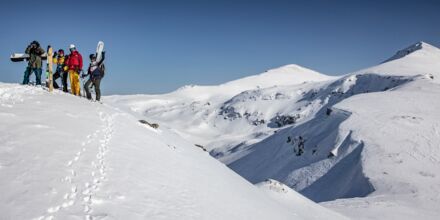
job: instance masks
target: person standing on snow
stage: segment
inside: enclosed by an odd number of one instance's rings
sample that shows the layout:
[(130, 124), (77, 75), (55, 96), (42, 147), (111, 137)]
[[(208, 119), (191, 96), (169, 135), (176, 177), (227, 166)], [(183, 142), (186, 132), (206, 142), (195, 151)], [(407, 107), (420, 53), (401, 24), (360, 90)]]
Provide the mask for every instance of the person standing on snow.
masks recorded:
[(102, 77), (103, 79), (105, 69), (103, 65), (103, 62), (105, 58), (105, 53), (103, 50), (102, 55), (100, 60), (97, 60), (97, 54), (90, 54), (90, 64), (87, 73), (82, 75), (82, 78), (87, 77), (85, 76), (90, 75), (89, 79), (87, 81), (84, 86), (86, 88), (84, 88), (86, 93), (87, 99), (91, 100), (91, 96), (90, 89), (91, 83), (94, 86), (96, 95), (96, 101), (100, 101), (101, 92), (100, 89), (100, 84)]
[(68, 72), (70, 78), (71, 92), (73, 95), (80, 96), (80, 84), (79, 75), (82, 70), (83, 64), (82, 56), (81, 55), (77, 50), (75, 46), (76, 45), (71, 44), (69, 47), (70, 51), (70, 54), (65, 62)]
[(35, 73), (36, 77), (36, 85), (41, 85), (42, 65), (42, 55), (46, 52), (40, 46), (40, 44), (36, 41), (34, 41), (26, 48), (25, 53), (29, 55), (28, 65), (24, 73), (24, 77), (23, 82), (24, 85), (29, 84), (29, 78), (32, 73)]
[(63, 49), (59, 49), (58, 52), (54, 52), (53, 63), (57, 65), (56, 68), (56, 70), (53, 76), (53, 85), (55, 89), (58, 89), (59, 87), (57, 83), (56, 82), (57, 79), (61, 77), (62, 84), (63, 86), (63, 90), (64, 92), (68, 92), (67, 83), (67, 79), (68, 73), (64, 70), (65, 62), (66, 58), (64, 54), (64, 50)]

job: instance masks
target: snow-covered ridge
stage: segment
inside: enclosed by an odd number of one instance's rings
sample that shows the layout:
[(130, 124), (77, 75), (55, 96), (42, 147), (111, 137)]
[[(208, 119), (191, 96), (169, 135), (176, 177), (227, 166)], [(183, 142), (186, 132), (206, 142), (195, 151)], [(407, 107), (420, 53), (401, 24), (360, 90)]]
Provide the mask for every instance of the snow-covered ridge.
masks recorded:
[[(110, 99), (115, 105), (124, 107), (136, 105), (137, 113), (171, 127), (194, 143), (202, 145), (215, 157), (226, 164), (251, 182), (256, 184), (269, 178), (274, 179), (316, 201), (326, 201), (327, 206), (356, 218), (368, 218), (371, 213), (389, 218), (413, 219), (418, 216), (434, 220), (438, 213), (434, 205), (440, 201), (436, 196), (440, 190), (435, 184), (440, 176), (439, 169), (440, 153), (436, 147), (440, 141), (438, 136), (440, 116), (431, 109), (440, 109), (440, 104), (432, 99), (440, 94), (440, 49), (422, 42), (404, 49), (387, 62), (333, 79), (312, 81), (302, 80), (285, 84), (258, 87), (257, 79), (284, 77), (283, 70), (302, 74), (308, 72), (294, 65), (212, 87), (215, 91), (196, 86), (179, 92), (152, 97), (134, 97), (130, 100)], [(228, 86), (236, 83), (245, 85), (250, 81), (251, 87)], [(203, 98), (192, 95), (190, 91), (203, 92)], [(278, 81), (271, 79), (272, 84)]]
[(396, 54), (391, 57), (383, 62), (384, 63), (402, 58), (416, 51), (424, 49), (425, 50), (437, 50), (439, 49), (429, 44), (422, 41), (421, 41), (407, 47), (403, 49), (396, 52)]
[(272, 86), (277, 85), (277, 86), (298, 84), (306, 82), (312, 82), (329, 80), (335, 78), (330, 76), (322, 74), (307, 68), (295, 64), (291, 64), (272, 69), (267, 71), (263, 73), (228, 82), (221, 85), (230, 87), (239, 86), (243, 88), (242, 91), (249, 87), (259, 88), (263, 88)]
[[(126, 110), (140, 116), (147, 115), (151, 120), (159, 122), (174, 129), (186, 138), (188, 138), (195, 143), (203, 145), (208, 149), (211, 149), (222, 146), (226, 143), (231, 147), (238, 144), (243, 140), (243, 136), (255, 136), (261, 138), (267, 135), (267, 131), (261, 132), (254, 132), (255, 124), (263, 121), (261, 120), (269, 121), (277, 115), (277, 110), (268, 114), (249, 117), (245, 120), (235, 120), (233, 126), (225, 121), (223, 113), (232, 102), (227, 101), (245, 91), (251, 92), (255, 90), (259, 90), (263, 91), (268, 90), (275, 91), (277, 87), (287, 88), (292, 86), (297, 87), (328, 81), (334, 77), (327, 76), (297, 65), (287, 65), (282, 67), (268, 71), (264, 73), (236, 80), (215, 86), (199, 86), (193, 85), (184, 87), (176, 91), (167, 94), (159, 95), (149, 95), (115, 96), (105, 97), (106, 101), (112, 103), (119, 108)], [(298, 97), (295, 91), (294, 94), (286, 94), (286, 96)], [(209, 132), (209, 138), (204, 135), (199, 133)], [(202, 129), (207, 127), (214, 126), (214, 130), (208, 129)], [(252, 111), (243, 110), (243, 113)], [(243, 125), (248, 128), (243, 129)]]
[[(50, 93), (41, 88), (21, 85), (0, 83), (0, 197), (0, 219), (238, 219), (315, 219), (313, 213), (306, 213), (307, 207), (284, 207), (259, 190), (203, 151), (162, 126), (157, 130), (139, 123), (137, 118), (105, 104), (95, 103), (57, 91)], [(340, 215), (331, 212), (316, 204), (312, 209), (314, 213), (330, 213), (330, 219), (340, 219)]]
[[(315, 114), (300, 114), (300, 118), (304, 117), (303, 122), (289, 128), (280, 130), (264, 140), (249, 146), (244, 146), (239, 149), (246, 155), (240, 158), (236, 157), (229, 165), (235, 171), (253, 183), (257, 183), (265, 179), (270, 178), (278, 180), (302, 193), (315, 201), (321, 202), (341, 198), (366, 195), (374, 190), (368, 180), (362, 173), (362, 165), (359, 158), (365, 144), (360, 140), (352, 139), (352, 130), (342, 131), (338, 130), (342, 123), (350, 117), (351, 113), (332, 107), (342, 101), (347, 100), (354, 96), (367, 93), (391, 91), (417, 79), (417, 77), (385, 76), (373, 74), (349, 75), (326, 85), (311, 89), (300, 97), (303, 103), (289, 101), (288, 103), (302, 109), (312, 106), (310, 111)], [(345, 176), (336, 178), (330, 174), (344, 172)], [(325, 187), (320, 183), (333, 184), (332, 188)], [(351, 164), (344, 166), (339, 165), (345, 163)], [(349, 183), (342, 184), (349, 179)]]
[[(257, 183), (267, 178), (272, 178), (282, 182), (316, 201), (332, 200), (326, 205), (356, 218), (367, 218), (366, 216), (381, 216), (385, 215), (389, 218), (413, 219), (421, 215), (426, 219), (436, 219), (435, 205), (440, 199), (432, 194), (440, 190), (434, 183), (440, 174), (437, 170), (440, 163), (440, 150), (434, 147), (433, 143), (440, 143), (439, 123), (440, 114), (431, 110), (440, 108), (440, 104), (432, 98), (440, 95), (439, 76), (440, 78), (440, 50), (432, 46), (423, 44), (419, 49), (406, 56), (344, 76), (330, 84), (319, 85), (304, 96), (305, 100), (322, 103), (325, 105), (314, 105), (320, 110), (313, 117), (289, 128), (284, 129), (259, 142), (240, 147), (244, 153), (229, 165), (233, 169), (252, 182)], [(337, 201), (336, 198), (350, 198)], [(365, 197), (358, 200), (352, 197)]]
[(187, 85), (182, 87), (171, 93), (171, 94), (176, 95), (193, 98), (198, 100), (235, 95), (240, 92), (247, 90), (271, 87), (272, 86), (293, 85), (308, 82), (316, 82), (330, 80), (335, 77), (325, 75), (295, 64), (291, 64), (266, 71), (263, 73), (235, 80), (218, 85), (212, 86)]

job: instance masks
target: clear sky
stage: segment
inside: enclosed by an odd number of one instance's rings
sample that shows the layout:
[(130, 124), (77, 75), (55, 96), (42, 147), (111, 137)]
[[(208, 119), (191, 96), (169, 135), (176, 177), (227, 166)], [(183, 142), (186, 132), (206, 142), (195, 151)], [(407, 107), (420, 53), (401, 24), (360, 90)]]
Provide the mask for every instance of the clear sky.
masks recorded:
[(73, 43), (83, 55), (88, 66), (88, 55), (94, 51), (99, 40), (105, 41), (107, 55), (106, 67), (108, 72), (102, 83), (103, 94), (165, 93), (187, 84), (216, 84), (263, 72), (268, 69), (287, 64), (295, 63), (329, 75), (340, 75), (379, 63), (392, 55), (398, 50), (421, 40), (440, 47), (440, 0), (391, 1), (381, 0), (350, 0), (256, 1), (225, 0), (183, 1), (110, 1), (42, 1), (34, 1), (21, 0), (17, 1), (0, 1), (0, 82), (21, 82), (26, 63), (13, 63), (8, 60), (12, 52), (22, 52), (32, 40), (38, 40), (44, 47), (48, 44), (67, 50), (68, 44)]

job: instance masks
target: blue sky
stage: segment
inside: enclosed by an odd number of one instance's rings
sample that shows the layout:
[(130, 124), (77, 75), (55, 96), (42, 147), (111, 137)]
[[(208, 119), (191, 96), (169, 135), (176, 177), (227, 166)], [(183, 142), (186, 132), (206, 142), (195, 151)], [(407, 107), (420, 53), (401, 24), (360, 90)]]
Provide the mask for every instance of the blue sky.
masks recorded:
[(331, 75), (339, 75), (377, 64), (393, 55), (395, 51), (421, 40), (440, 47), (440, 1), (417, 0), (411, 1), (382, 1), (378, 0), (364, 1), (317, 0), (289, 1), (155, 1), (21, 1), (1, 1), (0, 9), (0, 82), (21, 82), (26, 63), (13, 63), (8, 60), (11, 53), (23, 51), (29, 42), (36, 39), (45, 46), (50, 43), (56, 48), (66, 48), (73, 42), (86, 59), (94, 50), (99, 39), (106, 43), (107, 59), (106, 64), (107, 74), (101, 85), (105, 94), (165, 93), (187, 84), (216, 84), (262, 72), (268, 69), (287, 64), (294, 63)]

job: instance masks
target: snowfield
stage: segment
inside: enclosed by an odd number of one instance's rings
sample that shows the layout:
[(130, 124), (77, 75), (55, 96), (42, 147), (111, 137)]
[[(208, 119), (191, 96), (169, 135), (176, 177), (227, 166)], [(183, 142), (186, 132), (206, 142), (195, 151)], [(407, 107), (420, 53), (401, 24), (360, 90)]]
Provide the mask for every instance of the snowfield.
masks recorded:
[[(0, 83), (0, 219), (280, 219), (439, 219), (440, 213), (440, 49), (420, 41), (400, 51), (381, 64), (338, 77), (331, 77), (297, 65), (288, 65), (256, 75), (213, 86), (186, 86), (168, 94), (154, 95), (106, 96), (103, 104), (95, 103), (57, 91), (51, 94), (39, 87)], [(139, 122), (140, 119), (159, 124), (157, 129)]]
[(288, 195), (298, 192), (304, 196), (329, 208), (355, 219), (438, 219), (440, 215), (440, 115), (440, 49), (421, 41), (399, 51), (384, 63), (339, 77), (331, 77), (294, 65), (289, 65), (254, 76), (215, 86), (188, 86), (171, 93), (160, 95), (105, 96), (105, 102), (138, 118), (146, 118), (176, 132), (193, 144), (197, 144), (209, 151), (211, 155), (225, 164), (285, 207), (294, 204), (311, 205), (307, 202), (301, 202), (301, 197)]
[[(285, 108), (285, 114), (290, 113), (294, 110), (285, 100), (297, 97), (302, 91), (290, 90), (291, 85), (298, 85), (299, 90), (310, 84), (334, 79), (334, 77), (327, 76), (297, 65), (288, 65), (268, 71), (261, 74), (229, 82), (216, 86), (185, 86), (171, 93), (162, 95), (129, 95), (104, 97), (105, 101), (125, 112), (129, 112), (137, 117), (147, 117), (174, 130), (185, 138), (210, 150), (218, 148), (223, 150), (225, 145), (232, 148), (244, 141), (249, 142), (254, 142), (268, 135), (267, 132), (272, 133), (274, 129), (270, 128), (262, 129), (254, 126), (262, 121), (269, 121), (276, 117), (275, 112), (267, 112), (265, 108), (270, 108), (270, 105), (278, 105), (278, 108)], [(247, 100), (263, 100), (263, 103), (249, 103)], [(271, 86), (270, 94), (261, 93)], [(301, 113), (308, 114), (310, 109), (303, 109)], [(268, 99), (272, 103), (266, 105)], [(255, 108), (248, 108), (250, 104)]]
[(306, 205), (296, 202), (294, 206), (286, 206), (251, 184), (205, 152), (166, 128), (154, 129), (138, 122), (138, 118), (104, 104), (95, 103), (57, 91), (51, 94), (39, 87), (0, 83), (0, 219), (171, 219), (320, 219), (313, 213), (325, 213), (326, 219), (344, 219), (345, 217), (310, 201), (293, 191), (287, 196), (294, 201), (305, 201)]

